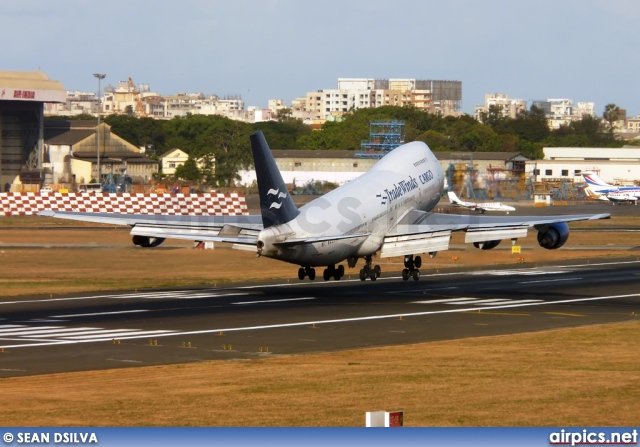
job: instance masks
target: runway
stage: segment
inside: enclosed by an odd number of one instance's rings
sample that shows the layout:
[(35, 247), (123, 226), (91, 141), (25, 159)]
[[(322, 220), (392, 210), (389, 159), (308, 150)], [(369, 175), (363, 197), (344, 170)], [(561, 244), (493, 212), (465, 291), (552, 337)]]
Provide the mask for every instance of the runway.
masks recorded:
[(15, 298), (0, 302), (0, 377), (217, 360), (251, 359), (282, 355), (332, 351), (534, 331), (633, 320), (640, 314), (640, 261), (634, 257), (625, 259), (519, 268), (509, 267), (423, 275), (420, 281), (403, 281), (397, 276), (388, 274), (375, 282), (348, 281), (235, 284), (229, 287), (139, 291), (135, 292)]

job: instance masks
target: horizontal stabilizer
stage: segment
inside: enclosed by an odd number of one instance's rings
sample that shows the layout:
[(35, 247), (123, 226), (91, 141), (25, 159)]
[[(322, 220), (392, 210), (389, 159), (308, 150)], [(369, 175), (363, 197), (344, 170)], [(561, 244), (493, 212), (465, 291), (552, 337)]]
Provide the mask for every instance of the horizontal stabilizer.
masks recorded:
[(351, 239), (362, 238), (369, 236), (369, 234), (348, 234), (350, 235), (328, 236), (317, 237), (301, 238), (294, 238), (279, 242), (274, 243), (274, 245), (283, 247), (324, 242), (336, 241), (341, 240)]

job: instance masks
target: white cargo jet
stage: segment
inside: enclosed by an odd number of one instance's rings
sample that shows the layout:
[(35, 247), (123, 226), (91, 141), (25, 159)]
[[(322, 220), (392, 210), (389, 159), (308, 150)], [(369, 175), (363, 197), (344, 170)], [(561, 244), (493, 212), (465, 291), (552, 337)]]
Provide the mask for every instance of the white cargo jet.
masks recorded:
[[(404, 256), (403, 280), (419, 279), (422, 260), (419, 254), (428, 253), (432, 258), (439, 251), (448, 250), (452, 231), (465, 231), (465, 241), (485, 250), (496, 247), (502, 239), (515, 240), (526, 236), (528, 228), (535, 227), (539, 244), (546, 249), (558, 249), (568, 240), (569, 228), (566, 222), (608, 218), (610, 214), (519, 217), (441, 214), (430, 212), (439, 201), (443, 190), (444, 174), (439, 163), (427, 145), (421, 142), (412, 142), (396, 148), (380, 160), (366, 173), (352, 181), (312, 201), (298, 209), (291, 198), (262, 132), (251, 134), (251, 142), (260, 198), (261, 215), (241, 216), (176, 216), (43, 211), (40, 215), (70, 219), (132, 226), (133, 244), (145, 247), (155, 247), (168, 238), (232, 243), (232, 247), (256, 251), (258, 255), (285, 261), (299, 266), (298, 278), (316, 279), (316, 267), (324, 267), (323, 278), (339, 280), (344, 274), (343, 260), (352, 269), (361, 257), (365, 264), (360, 270), (360, 279), (377, 280), (382, 269), (372, 261), (374, 257)], [(260, 268), (254, 265), (247, 268)]]
[(460, 200), (453, 191), (448, 192), (449, 201), (453, 206), (467, 209), (483, 213), (487, 211), (505, 211), (507, 214), (511, 211), (515, 211), (515, 208), (498, 202), (485, 202), (481, 203), (477, 202), (467, 202)]

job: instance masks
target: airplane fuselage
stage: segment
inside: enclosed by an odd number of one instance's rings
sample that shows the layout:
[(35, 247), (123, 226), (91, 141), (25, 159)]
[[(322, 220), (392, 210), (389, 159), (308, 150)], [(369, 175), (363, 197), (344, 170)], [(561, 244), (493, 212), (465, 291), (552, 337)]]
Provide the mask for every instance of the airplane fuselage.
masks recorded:
[[(324, 266), (338, 263), (346, 259), (371, 255), (380, 249), (385, 236), (407, 212), (416, 209), (426, 211), (431, 210), (440, 200), (444, 183), (444, 173), (437, 159), (424, 143), (414, 142), (400, 147), (386, 155), (365, 174), (300, 208), (296, 218), (286, 223), (270, 227), (261, 231), (257, 239), (263, 243), (262, 255), (304, 266)], [(322, 237), (341, 236), (354, 235), (354, 237), (307, 244), (278, 244), (285, 241)]]

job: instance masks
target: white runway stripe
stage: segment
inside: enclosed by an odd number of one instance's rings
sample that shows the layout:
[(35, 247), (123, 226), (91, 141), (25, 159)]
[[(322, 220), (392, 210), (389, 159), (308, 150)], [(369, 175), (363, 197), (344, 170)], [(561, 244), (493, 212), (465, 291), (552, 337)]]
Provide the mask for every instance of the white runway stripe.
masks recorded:
[(35, 326), (31, 327), (25, 326), (21, 326), (16, 328), (8, 329), (4, 329), (4, 326), (0, 328), (0, 335), (4, 335), (8, 334), (9, 335), (17, 333), (35, 331), (33, 330), (55, 329), (62, 328), (59, 326)]
[(5, 326), (0, 326), (0, 340), (21, 341), (32, 341), (54, 342), (60, 340), (74, 340), (107, 339), (125, 337), (168, 334), (175, 332), (171, 330), (154, 330), (150, 331), (141, 329), (109, 329), (93, 327), (79, 327), (49, 326), (37, 326), (7, 325)]
[[(234, 327), (222, 327), (185, 331), (170, 331), (155, 335), (159, 337), (168, 337), (211, 334), (222, 332), (241, 332), (307, 326), (323, 324), (330, 324), (382, 320), (397, 319), (401, 316), (405, 318), (436, 315), (442, 315), (477, 311), (478, 307), (464, 307), (460, 308), (413, 312), (373, 315), (347, 318), (340, 318), (324, 320), (309, 320), (284, 323)], [(624, 298), (640, 298), (640, 293), (629, 294), (589, 297), (582, 297), (559, 300), (551, 302), (543, 301), (531, 303), (512, 303), (486, 306), (486, 309), (506, 309), (524, 307), (542, 306), (575, 303), (585, 303)], [(6, 349), (44, 346), (63, 345), (101, 341), (100, 339), (78, 340), (65, 340), (61, 339), (53, 342), (34, 343), (30, 341), (26, 343), (7, 345), (1, 346)], [(118, 338), (125, 339), (133, 339), (146, 337), (143, 334)]]
[(464, 302), (476, 300), (476, 298), (468, 298), (464, 297), (462, 298), (455, 298), (439, 299), (429, 300), (415, 301), (412, 303), (421, 304), (430, 304), (445, 303)]
[(238, 302), (231, 303), (229, 304), (236, 305), (260, 304), (265, 303), (275, 303), (292, 301), (313, 300), (317, 298), (313, 297), (302, 297), (300, 298), (281, 299), (267, 300), (254, 301)]
[(513, 304), (521, 304), (542, 302), (543, 300), (530, 299), (528, 300), (499, 299), (488, 299), (464, 297), (465, 298), (458, 298), (442, 299), (430, 300), (414, 301), (415, 304), (439, 304), (462, 305), (472, 305), (479, 306), (486, 305)]
[(124, 314), (133, 313), (150, 312), (146, 309), (139, 309), (137, 310), (120, 311), (108, 312), (88, 313), (84, 314), (78, 314), (62, 315), (52, 316), (52, 318), (66, 318), (77, 317), (94, 316), (111, 315)]
[(60, 338), (64, 339), (73, 340), (82, 340), (119, 338), (130, 337), (134, 336), (139, 337), (151, 335), (168, 334), (172, 333), (174, 331), (157, 330), (153, 331), (131, 330), (123, 330), (121, 331), (115, 331), (105, 332), (101, 334), (78, 336), (65, 336)]

